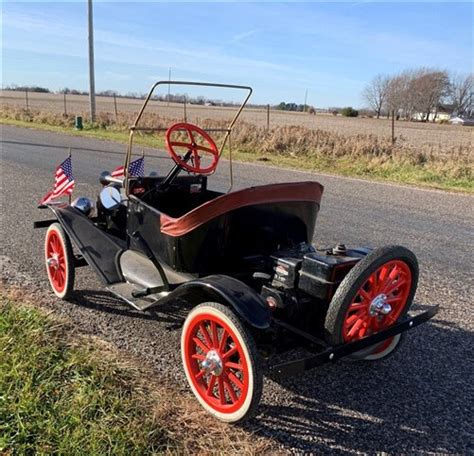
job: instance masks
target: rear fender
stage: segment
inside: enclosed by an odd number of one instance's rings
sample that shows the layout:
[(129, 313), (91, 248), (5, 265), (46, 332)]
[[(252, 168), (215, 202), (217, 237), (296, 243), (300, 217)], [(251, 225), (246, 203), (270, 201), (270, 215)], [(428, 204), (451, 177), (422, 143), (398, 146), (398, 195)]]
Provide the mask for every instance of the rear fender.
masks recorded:
[(264, 299), (250, 287), (244, 283), (234, 278), (223, 275), (213, 275), (200, 279), (192, 280), (181, 285), (170, 294), (167, 298), (181, 298), (195, 305), (205, 302), (219, 302), (232, 308), (243, 321), (255, 329), (263, 330), (269, 328), (271, 321), (271, 313)]

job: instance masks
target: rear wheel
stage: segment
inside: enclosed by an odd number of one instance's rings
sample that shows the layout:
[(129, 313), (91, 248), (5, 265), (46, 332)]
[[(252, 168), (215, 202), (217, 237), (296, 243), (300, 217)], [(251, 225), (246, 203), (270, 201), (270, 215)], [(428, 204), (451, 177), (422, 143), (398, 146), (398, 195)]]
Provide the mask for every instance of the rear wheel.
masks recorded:
[(253, 338), (239, 320), (232, 310), (220, 303), (204, 303), (194, 308), (187, 317), (183, 327), (181, 339), (181, 350), (183, 365), (188, 382), (194, 394), (202, 406), (210, 413), (222, 421), (235, 422), (242, 421), (249, 418), (255, 414), (261, 397), (263, 381), (261, 365), (257, 349)]
[[(399, 246), (387, 246), (375, 250), (357, 264), (344, 279), (338, 288), (330, 304), (325, 321), (325, 328), (328, 341), (332, 344), (350, 343), (381, 331), (391, 326), (401, 319), (409, 310), (416, 290), (418, 278), (418, 265), (415, 255), (406, 248)], [(355, 359), (371, 361), (384, 358), (393, 353), (403, 339), (402, 335), (396, 335), (376, 345), (355, 353), (351, 357)]]
[(54, 223), (48, 227), (45, 239), (45, 262), (49, 281), (55, 295), (62, 299), (66, 299), (70, 297), (74, 287), (75, 274), (74, 257), (71, 243), (67, 234), (59, 223)]

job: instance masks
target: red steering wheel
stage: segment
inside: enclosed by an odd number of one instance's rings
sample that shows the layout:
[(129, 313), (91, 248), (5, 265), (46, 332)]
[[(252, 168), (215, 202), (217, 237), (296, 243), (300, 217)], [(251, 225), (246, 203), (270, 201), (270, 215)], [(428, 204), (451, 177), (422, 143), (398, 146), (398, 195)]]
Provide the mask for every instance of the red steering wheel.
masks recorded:
[[(182, 168), (190, 172), (197, 174), (209, 174), (215, 171), (219, 160), (219, 152), (215, 143), (208, 133), (202, 129), (190, 123), (178, 123), (171, 126), (166, 132), (165, 138), (168, 151), (173, 160)], [(186, 131), (189, 138), (189, 142), (175, 141), (171, 140), (172, 134), (177, 131)], [(204, 168), (201, 167), (201, 157), (200, 152), (212, 155), (212, 160), (210, 165)], [(175, 148), (181, 148), (185, 149), (191, 153), (190, 162), (186, 161), (176, 152)], [(195, 140), (198, 136), (202, 137), (207, 145), (202, 145)]]

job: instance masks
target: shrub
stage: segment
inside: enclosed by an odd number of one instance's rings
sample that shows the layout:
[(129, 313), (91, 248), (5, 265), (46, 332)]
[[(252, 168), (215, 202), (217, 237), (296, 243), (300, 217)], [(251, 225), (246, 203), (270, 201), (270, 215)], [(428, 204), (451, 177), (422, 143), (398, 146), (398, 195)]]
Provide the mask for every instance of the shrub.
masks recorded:
[(343, 108), (341, 111), (342, 116), (347, 117), (358, 117), (359, 113), (359, 112), (351, 107), (345, 107), (347, 108)]

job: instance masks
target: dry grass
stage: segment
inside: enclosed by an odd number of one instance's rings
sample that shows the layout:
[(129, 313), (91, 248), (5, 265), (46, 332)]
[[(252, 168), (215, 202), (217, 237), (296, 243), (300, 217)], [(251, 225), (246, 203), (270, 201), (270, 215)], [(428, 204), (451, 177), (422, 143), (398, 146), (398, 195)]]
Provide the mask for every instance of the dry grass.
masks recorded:
[[(472, 191), (473, 187), (472, 172), (474, 168), (474, 155), (471, 141), (464, 145), (454, 144), (444, 145), (442, 148), (429, 143), (415, 147), (400, 137), (393, 146), (389, 137), (363, 133), (350, 136), (333, 131), (311, 129), (301, 126), (284, 126), (272, 128), (268, 131), (261, 127), (247, 122), (240, 122), (232, 135), (232, 143), (236, 151), (236, 157), (247, 161), (264, 160), (285, 166), (332, 171), (347, 175), (353, 175), (373, 177), (411, 183), (420, 183), (443, 188), (461, 189)], [(4, 106), (2, 112), (3, 118), (69, 128), (73, 126), (75, 116), (36, 110), (26, 110)], [(96, 128), (103, 132), (127, 132), (128, 126), (133, 123), (135, 115), (131, 112), (121, 115), (117, 121), (110, 113), (98, 113)], [(142, 119), (141, 126), (165, 127), (182, 119), (164, 117), (152, 112), (146, 112)], [(201, 119), (200, 125), (206, 128), (226, 127), (226, 120)], [(142, 143), (156, 146), (161, 144), (156, 133), (143, 134)], [(219, 134), (214, 134), (215, 139), (219, 139)]]
[[(386, 119), (354, 118), (335, 117), (329, 114), (318, 114), (314, 116), (306, 113), (289, 112), (272, 110), (270, 126), (274, 128), (289, 126), (295, 126), (304, 127), (308, 129), (324, 131), (350, 137), (361, 135), (373, 135), (380, 139), (387, 137), (391, 134), (391, 123)], [(396, 121), (395, 132), (400, 141), (411, 147), (424, 149), (428, 147), (434, 150), (444, 151), (452, 147), (472, 147), (473, 133), (473, 128), (451, 125), (429, 124), (400, 121)], [(230, 108), (213, 106), (209, 107), (194, 105), (187, 105), (187, 117), (190, 122), (198, 123), (206, 119), (218, 121), (231, 119), (235, 113), (235, 108)], [(29, 105), (30, 109), (58, 114), (64, 114), (63, 96), (55, 94), (29, 93)], [(153, 113), (169, 118), (183, 118), (183, 105), (172, 103), (168, 106), (165, 102), (151, 101), (147, 108)], [(142, 106), (143, 100), (123, 98), (118, 98), (117, 102), (119, 114), (119, 119), (131, 119)], [(70, 115), (77, 115), (88, 112), (88, 96), (67, 95), (67, 110)], [(25, 107), (25, 92), (0, 91), (0, 99), (3, 106), (9, 106), (17, 109)], [(259, 109), (246, 109), (242, 114), (241, 120), (263, 129), (266, 125), (266, 111)], [(107, 97), (97, 97), (97, 109), (99, 113), (109, 113), (110, 119), (114, 117), (114, 107), (113, 98)]]
[[(1, 285), (0, 290), (0, 345), (5, 344), (0, 351), (3, 367), (14, 366), (7, 371), (0, 368), (0, 383), (4, 381), (3, 387), (10, 386), (1, 393), (15, 400), (7, 403), (0, 399), (0, 415), (6, 419), (1, 423), (0, 452), (38, 453), (91, 454), (152, 454), (156, 452), (178, 454), (277, 454), (278, 450), (270, 441), (245, 430), (218, 422), (203, 411), (191, 395), (176, 391), (169, 385), (161, 384), (155, 374), (100, 339), (82, 335), (66, 321), (57, 319), (50, 311), (46, 312), (38, 300), (18, 290)], [(30, 420), (22, 420), (26, 412)]]

